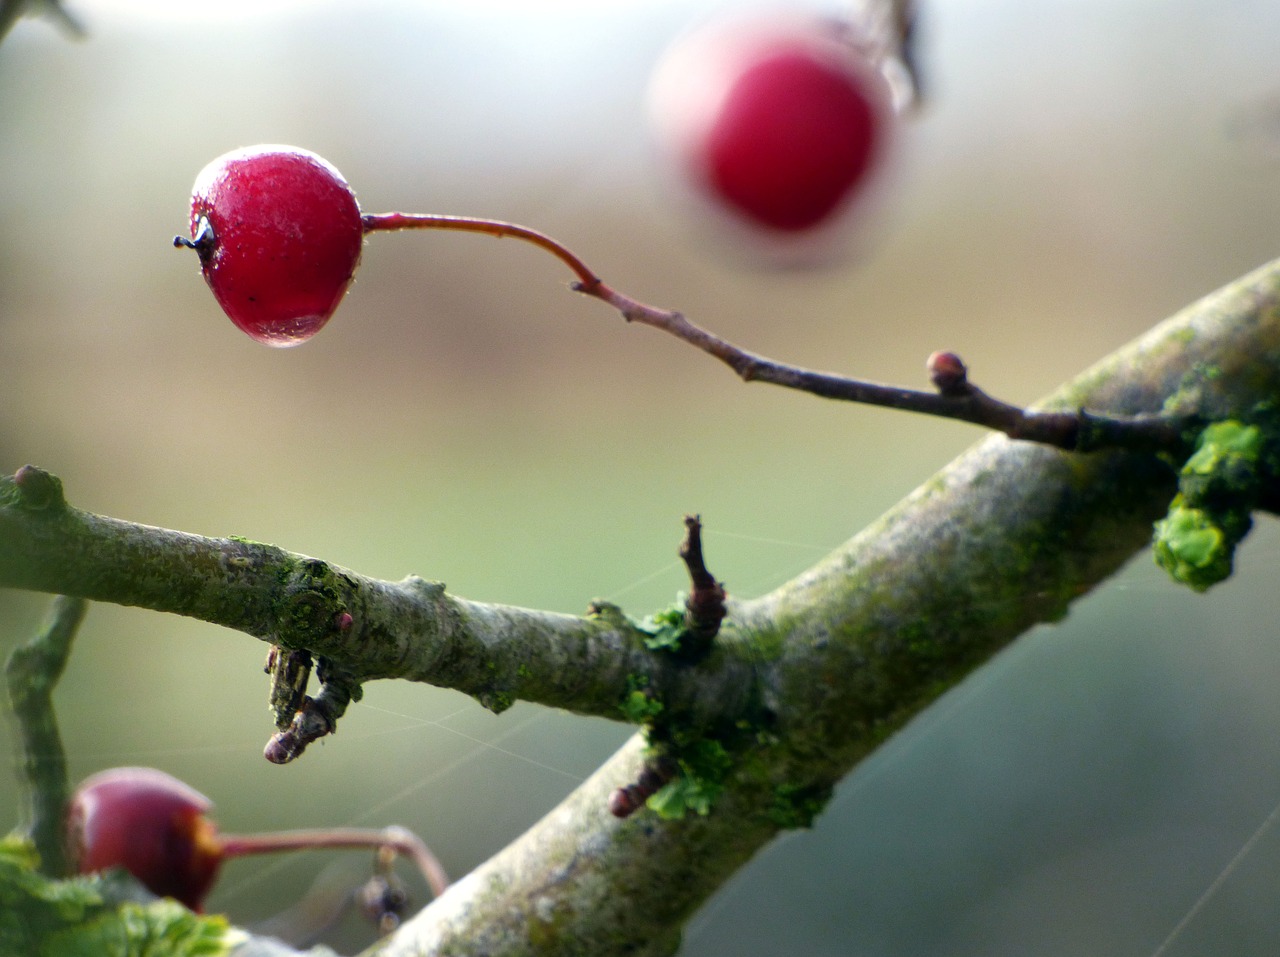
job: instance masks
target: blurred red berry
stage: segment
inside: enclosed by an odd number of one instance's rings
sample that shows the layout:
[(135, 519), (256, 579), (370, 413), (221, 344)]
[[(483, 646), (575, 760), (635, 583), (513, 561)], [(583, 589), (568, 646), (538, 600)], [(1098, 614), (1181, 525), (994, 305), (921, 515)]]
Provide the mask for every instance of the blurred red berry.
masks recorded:
[(212, 803), (193, 788), (161, 771), (149, 768), (126, 767), (107, 770), (85, 779), (72, 795), (67, 812), (68, 851), (78, 873), (86, 874), (122, 866), (153, 893), (174, 898), (193, 910), (199, 910), (224, 858), (215, 825), (205, 816)]
[(810, 233), (840, 221), (864, 193), (886, 152), (895, 121), (889, 83), (860, 50), (848, 25), (821, 18), (773, 17), (711, 24), (693, 32), (673, 46), (657, 70), (651, 92), (651, 110), (660, 143), (684, 181), (734, 219), (780, 239)]
[(256, 340), (272, 346), (293, 346), (315, 334), (328, 321), (348, 288), (360, 258), (364, 229), (356, 198), (342, 175), (324, 159), (305, 150), (286, 146), (256, 146), (232, 151), (212, 161), (198, 174), (193, 188), (189, 240), (180, 237), (176, 242), (198, 250), (205, 279), (225, 312), (237, 326)]

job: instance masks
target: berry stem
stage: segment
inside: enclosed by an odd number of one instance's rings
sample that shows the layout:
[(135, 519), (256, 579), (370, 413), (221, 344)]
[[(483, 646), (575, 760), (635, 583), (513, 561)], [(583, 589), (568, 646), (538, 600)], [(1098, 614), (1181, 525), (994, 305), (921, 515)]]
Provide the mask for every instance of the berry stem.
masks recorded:
[(577, 275), (581, 291), (589, 293), (603, 284), (579, 257), (552, 238), (540, 232), (517, 224), (480, 218), (426, 214), (393, 213), (367, 214), (362, 217), (366, 232), (412, 229), (434, 229), (476, 232), (500, 238), (512, 237), (534, 244), (560, 259)]
[(441, 864), (424, 842), (410, 831), (398, 826), (382, 829), (341, 828), (323, 829), (306, 829), (246, 835), (222, 835), (218, 838), (223, 857), (227, 859), (265, 853), (310, 849), (349, 849), (370, 848), (381, 851), (390, 851), (411, 860), (422, 874), (436, 897), (440, 896), (448, 886), (448, 878)]
[(627, 320), (657, 328), (724, 362), (746, 382), (761, 381), (827, 398), (960, 420), (1005, 433), (1008, 437), (1074, 451), (1088, 452), (1109, 449), (1170, 453), (1181, 460), (1189, 453), (1197, 422), (1158, 414), (1117, 417), (1078, 411), (1043, 411), (1024, 409), (994, 398), (965, 380), (962, 387), (940, 386), (936, 392), (913, 390), (788, 365), (748, 352), (687, 320), (680, 312), (648, 305), (608, 286), (577, 255), (551, 237), (527, 227), (501, 221), (470, 217), (395, 213), (363, 215), (365, 232), (407, 229), (439, 229), (477, 232), (501, 238), (512, 237), (534, 244), (562, 260), (578, 278), (571, 288), (609, 304)]

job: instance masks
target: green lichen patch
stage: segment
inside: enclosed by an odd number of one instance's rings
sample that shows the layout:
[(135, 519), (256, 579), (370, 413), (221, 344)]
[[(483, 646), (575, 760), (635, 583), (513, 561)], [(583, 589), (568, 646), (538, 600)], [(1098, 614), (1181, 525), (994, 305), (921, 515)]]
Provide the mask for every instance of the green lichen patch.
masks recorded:
[(475, 693), (472, 697), (483, 707), (496, 715), (501, 714), (511, 708), (515, 703), (515, 698), (510, 692), (490, 690)]
[(587, 617), (598, 620), (616, 628), (625, 629), (636, 627), (620, 606), (602, 599), (593, 599), (588, 605), (586, 613)]
[(649, 680), (646, 676), (634, 675), (628, 678), (628, 692), (620, 705), (620, 709), (625, 719), (630, 723), (640, 725), (649, 725), (660, 716), (664, 709), (663, 703), (649, 686)]
[(646, 805), (661, 817), (668, 820), (679, 820), (690, 812), (706, 816), (723, 790), (726, 779), (733, 766), (733, 760), (726, 748), (715, 739), (702, 737), (686, 742), (674, 749), (672, 754), (678, 769), (673, 779), (648, 798)]
[[(1166, 517), (1155, 524), (1154, 559), (1175, 580), (1202, 592), (1231, 575), (1235, 548), (1252, 527), (1252, 515), (1265, 481), (1273, 471), (1266, 430), (1256, 424), (1227, 420), (1210, 424), (1202, 431), (1195, 448), (1179, 472), (1179, 490)], [(1263, 421), (1273, 416), (1260, 411)]]
[(1229, 577), (1233, 568), (1234, 542), (1230, 542), (1224, 532), (1203, 510), (1185, 507), (1180, 496), (1174, 499), (1168, 516), (1155, 524), (1154, 559), (1173, 579), (1198, 591), (1203, 591)]
[(680, 601), (668, 608), (650, 615), (639, 625), (639, 629), (646, 636), (643, 640), (646, 647), (654, 651), (661, 651), (677, 654), (681, 651), (681, 643), (686, 634), (686, 614), (684, 602)]
[(1247, 425), (1234, 420), (1211, 423), (1203, 431), (1195, 453), (1189, 458), (1184, 468), (1187, 472), (1208, 473), (1220, 468), (1219, 463), (1231, 457), (1238, 457), (1250, 462), (1256, 462), (1263, 451), (1263, 438), (1261, 430), (1255, 425)]

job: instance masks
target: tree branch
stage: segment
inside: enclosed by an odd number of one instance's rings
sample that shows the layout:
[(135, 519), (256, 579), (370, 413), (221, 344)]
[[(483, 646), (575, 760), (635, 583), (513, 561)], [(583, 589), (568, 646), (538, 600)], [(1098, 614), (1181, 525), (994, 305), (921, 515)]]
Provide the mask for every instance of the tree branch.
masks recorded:
[[(764, 382), (826, 398), (966, 421), (1016, 438), (1080, 452), (1119, 448), (1140, 451), (1161, 451), (1185, 458), (1200, 422), (1192, 416), (1186, 418), (1160, 410), (1129, 416), (1088, 412), (1083, 409), (1027, 410), (996, 399), (969, 383), (962, 362), (950, 353), (934, 353), (929, 362), (944, 355), (958, 367), (958, 374), (944, 382), (934, 379), (937, 393), (903, 388), (838, 374), (804, 369), (751, 353), (688, 320), (681, 312), (649, 305), (606, 284), (582, 259), (554, 238), (531, 228), (503, 221), (457, 216), (392, 212), (362, 216), (365, 233), (412, 229), (463, 231), (519, 240), (536, 246), (560, 260), (577, 277), (570, 288), (606, 303), (629, 321), (657, 328), (725, 363), (745, 382)], [(190, 241), (178, 236), (174, 244), (190, 245)]]
[[(438, 954), (670, 954), (678, 944), (677, 930), (714, 889), (782, 828), (803, 825), (835, 784), (865, 755), (946, 689), (1036, 622), (1059, 620), (1073, 601), (1110, 575), (1150, 540), (1152, 519), (1166, 507), (1175, 485), (1172, 471), (1150, 454), (1115, 452), (1083, 457), (996, 436), (982, 442), (821, 563), (768, 596), (732, 608), (731, 617), (773, 660), (762, 667), (767, 704), (777, 718), (770, 732), (737, 749), (735, 768), (710, 815), (666, 822), (644, 811), (620, 820), (608, 812), (608, 794), (638, 780), (645, 764), (644, 741), (635, 738), (585, 784), (510, 847), (457, 884), (373, 952), (380, 957)], [(1244, 413), (1280, 392), (1280, 266), (1278, 261), (1204, 299), (1067, 385), (1047, 402), (1049, 409), (1091, 406), (1129, 415), (1162, 410), (1213, 419)]]
[(58, 595), (41, 630), (31, 641), (14, 649), (8, 657), (5, 668), (8, 699), (17, 727), (18, 747), (29, 803), (29, 827), (32, 841), (39, 855), (41, 871), (51, 876), (63, 876), (67, 870), (63, 820), (69, 793), (65, 755), (52, 701), (53, 692), (65, 668), (76, 633), (87, 611), (87, 601)]
[[(731, 604), (711, 656), (692, 666), (643, 649), (643, 634), (608, 605), (583, 618), (466, 602), (419, 578), (388, 584), (265, 545), (192, 536), (118, 522), (68, 508), (45, 473), (24, 470), (0, 484), (0, 585), (53, 590), (192, 614), (328, 659), (356, 680), (397, 676), (446, 684), (480, 696), (510, 694), (599, 714), (616, 705), (628, 675), (645, 674), (680, 711), (708, 719), (700, 731), (731, 759), (710, 813), (666, 820), (645, 809), (622, 820), (610, 812), (610, 794), (639, 780), (650, 756), (639, 735), (521, 839), (454, 886), (375, 950), (382, 957), (436, 954), (671, 954), (681, 926), (702, 902), (780, 829), (807, 825), (841, 777), (886, 737), (1025, 629), (1064, 616), (1070, 604), (1143, 548), (1175, 488), (1174, 469), (1150, 452), (1114, 451), (1085, 456), (993, 436), (972, 449), (871, 527), (790, 583), (755, 601)], [(1123, 417), (1162, 415), (1205, 421), (1248, 414), (1280, 392), (1280, 261), (1211, 295), (1061, 389), (1042, 408), (1046, 413), (1089, 407)], [(738, 715), (730, 728), (713, 719)]]
[(325, 690), (315, 699), (301, 699), (295, 725), (268, 746), (272, 760), (289, 760), (318, 735), (329, 732), (360, 684), (373, 679), (400, 678), (463, 691), (498, 713), (519, 699), (619, 720), (632, 676), (643, 675), (670, 708), (697, 725), (743, 710), (756, 692), (749, 656), (741, 635), (722, 634), (714, 654), (694, 669), (644, 645), (648, 636), (614, 606), (599, 604), (582, 617), (466, 600), (446, 593), (444, 585), (412, 576), (399, 582), (382, 581), (271, 545), (235, 538), (210, 538), (98, 516), (67, 505), (57, 478), (27, 465), (12, 477), (0, 478), (0, 585), (66, 594), (194, 617), (247, 633), (287, 650), (306, 650), (319, 661)]

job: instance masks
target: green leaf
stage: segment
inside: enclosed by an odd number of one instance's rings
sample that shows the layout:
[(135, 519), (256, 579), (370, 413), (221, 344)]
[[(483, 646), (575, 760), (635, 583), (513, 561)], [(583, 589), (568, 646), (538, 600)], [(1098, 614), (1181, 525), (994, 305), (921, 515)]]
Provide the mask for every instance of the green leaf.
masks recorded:
[(36, 871), (37, 857), (30, 843), (13, 834), (0, 841), (0, 957), (221, 957), (245, 938), (241, 932), (230, 930), (224, 917), (197, 915), (170, 899), (144, 903), (116, 899), (119, 883), (110, 875), (53, 880)]
[(629, 692), (620, 707), (624, 717), (628, 722), (639, 725), (648, 723), (658, 716), (663, 710), (662, 702), (643, 690), (636, 689)]
[(128, 901), (116, 909), (103, 911), (93, 920), (79, 926), (66, 928), (47, 937), (39, 957), (218, 957), (228, 953), (232, 945), (242, 939), (242, 935), (230, 933), (225, 919), (219, 916), (199, 916), (171, 900), (161, 900), (144, 906)]
[(644, 644), (651, 650), (679, 651), (681, 639), (685, 636), (685, 610), (682, 602), (647, 617), (639, 626), (640, 630), (645, 633)]
[(725, 779), (733, 765), (732, 758), (721, 743), (711, 738), (699, 738), (680, 744), (676, 759), (680, 771), (673, 779), (648, 798), (645, 804), (662, 818), (672, 820), (680, 819), (690, 812), (706, 816), (723, 790)]

